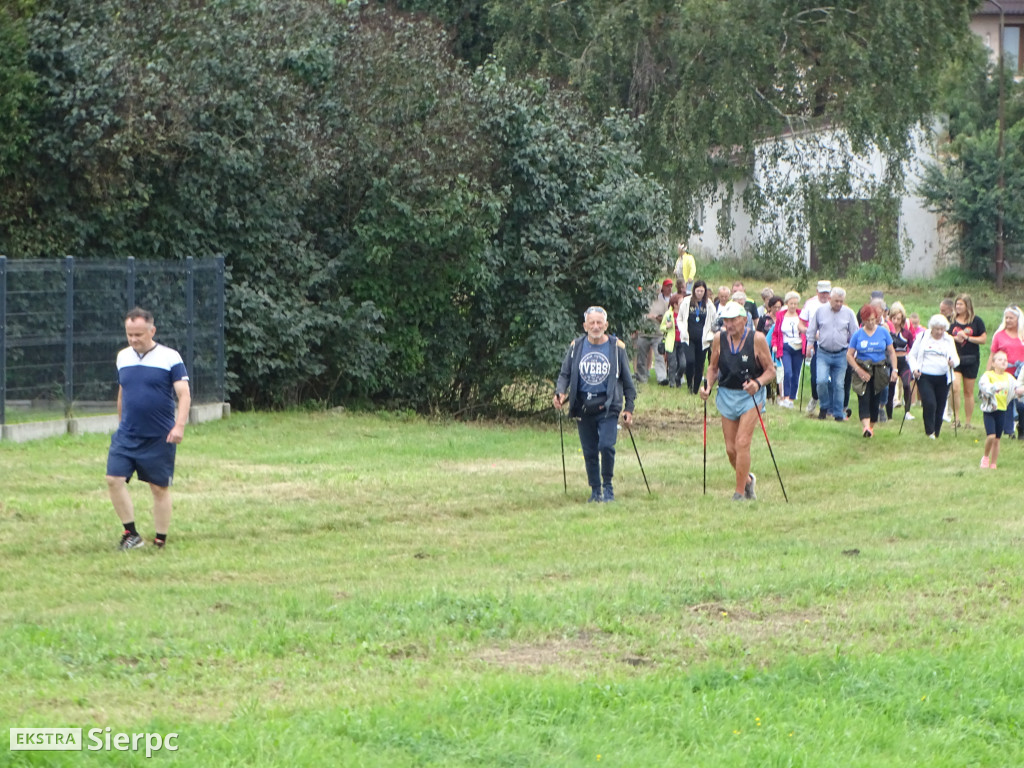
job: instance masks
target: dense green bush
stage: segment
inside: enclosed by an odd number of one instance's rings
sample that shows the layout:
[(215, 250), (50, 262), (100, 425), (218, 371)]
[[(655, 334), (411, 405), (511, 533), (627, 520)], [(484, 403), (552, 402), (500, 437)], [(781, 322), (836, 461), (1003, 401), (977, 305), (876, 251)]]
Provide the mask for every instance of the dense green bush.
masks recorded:
[(509, 81), (493, 63), (473, 72), (451, 58), (447, 34), (429, 22), (376, 9), (288, 0), (146, 1), (54, 0), (43, 3), (25, 28), (23, 55), (2, 63), (34, 84), (24, 143), (7, 173), (21, 193), (8, 207), (10, 226), (0, 233), (0, 252), (33, 258), (60, 255), (178, 259), (224, 253), (230, 273), (227, 332), (229, 377), (239, 406), (283, 405), (313, 399), (330, 403), (357, 398), (417, 409), (467, 410), (492, 403), (509, 383), (550, 376), (587, 303), (602, 301), (625, 332), (640, 312), (635, 286), (653, 273), (662, 252), (668, 206), (660, 187), (642, 174), (631, 120), (616, 114), (596, 124), (569, 100), (536, 81)]

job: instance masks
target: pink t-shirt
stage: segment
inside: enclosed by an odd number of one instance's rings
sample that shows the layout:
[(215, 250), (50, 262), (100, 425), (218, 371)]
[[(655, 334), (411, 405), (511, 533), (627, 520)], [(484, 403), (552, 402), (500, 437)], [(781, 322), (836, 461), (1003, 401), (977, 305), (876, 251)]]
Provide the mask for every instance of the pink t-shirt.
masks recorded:
[(1012, 370), (1018, 362), (1024, 361), (1024, 343), (1014, 336), (1010, 336), (1005, 330), (999, 330), (993, 336), (991, 350), (992, 355), (1000, 350), (1006, 353), (1008, 360), (1008, 370)]

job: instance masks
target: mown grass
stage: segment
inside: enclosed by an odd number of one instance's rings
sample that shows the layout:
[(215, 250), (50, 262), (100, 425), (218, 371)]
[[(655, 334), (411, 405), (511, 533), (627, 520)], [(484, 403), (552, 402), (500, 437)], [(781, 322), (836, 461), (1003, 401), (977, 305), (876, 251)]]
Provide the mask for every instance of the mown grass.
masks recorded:
[[(175, 517), (168, 551), (114, 552), (119, 531), (102, 483), (107, 438), (87, 435), (19, 445), (0, 443), (0, 675), (0, 718), (12, 727), (77, 726), (180, 734), (178, 751), (153, 758), (187, 765), (516, 766), (625, 765), (915, 766), (1014, 765), (1024, 761), (1019, 700), (1024, 609), (1019, 553), (1024, 530), (1017, 504), (1024, 447), (1007, 441), (996, 472), (981, 472), (978, 431), (926, 441), (918, 422), (882, 425), (870, 442), (854, 428), (771, 408), (766, 423), (791, 503), (785, 504), (762, 436), (754, 445), (760, 502), (731, 504), (732, 481), (716, 419), (709, 425), (708, 494), (702, 495), (701, 401), (680, 391), (649, 387), (641, 392), (634, 435), (653, 493), (648, 495), (627, 433), (619, 440), (616, 505), (590, 505), (572, 422), (564, 423), (569, 492), (564, 494), (557, 423), (514, 427), (338, 412), (241, 415), (190, 429), (179, 455)], [(9, 752), (0, 761), (16, 765), (135, 764), (132, 753)], [(148, 492), (136, 487), (141, 530), (152, 536)]]

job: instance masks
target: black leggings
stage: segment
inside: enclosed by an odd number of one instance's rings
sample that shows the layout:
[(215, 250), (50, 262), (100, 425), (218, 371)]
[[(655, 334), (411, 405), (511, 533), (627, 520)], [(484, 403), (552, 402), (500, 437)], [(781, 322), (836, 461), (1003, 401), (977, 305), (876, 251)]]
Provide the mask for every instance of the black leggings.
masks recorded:
[(710, 356), (710, 347), (706, 350), (701, 348), (702, 340), (697, 340), (696, 342), (692, 341), (686, 345), (686, 368), (685, 372), (688, 388), (691, 393), (697, 393), (700, 388), (705, 368), (705, 364)]
[(874, 391), (873, 380), (867, 382), (865, 393), (862, 395), (858, 395), (858, 415), (860, 419), (868, 419), (873, 423), (878, 421), (880, 403), (885, 390), (878, 392)]
[(944, 374), (934, 375), (922, 374), (917, 381), (917, 386), (922, 406), (924, 425), (926, 434), (938, 437), (941, 429), (949, 386), (947, 378)]

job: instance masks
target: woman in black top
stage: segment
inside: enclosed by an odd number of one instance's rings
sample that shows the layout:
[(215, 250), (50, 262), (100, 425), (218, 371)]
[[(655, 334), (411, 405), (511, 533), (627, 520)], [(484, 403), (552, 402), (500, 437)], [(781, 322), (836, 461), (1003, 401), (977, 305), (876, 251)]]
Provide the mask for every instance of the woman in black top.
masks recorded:
[[(889, 318), (892, 325), (892, 331), (893, 345), (897, 360), (897, 373), (903, 387), (903, 405), (908, 411), (912, 404), (909, 399), (912, 391), (910, 370), (906, 357), (912, 345), (914, 338), (914, 332), (909, 323), (904, 305), (897, 301), (890, 307)], [(896, 384), (890, 385), (886, 409), (887, 417), (891, 419), (895, 402)], [(914, 418), (908, 414), (906, 418)]]
[(961, 363), (955, 368), (952, 387), (953, 407), (957, 417), (963, 416), (965, 428), (970, 428), (974, 407), (974, 385), (977, 378), (980, 364), (980, 346), (986, 342), (987, 334), (985, 325), (981, 318), (974, 314), (973, 303), (970, 296), (964, 292), (956, 298), (954, 308), (954, 317), (949, 331), (956, 342), (956, 347)]
[(731, 300), (721, 308), (724, 329), (713, 337), (707, 377), (699, 392), (700, 397), (706, 401), (713, 386), (718, 385), (716, 405), (720, 414), (727, 455), (735, 473), (736, 483), (733, 501), (756, 500), (756, 477), (751, 471), (750, 447), (754, 428), (760, 418), (759, 413), (765, 403), (765, 386), (775, 378), (775, 369), (765, 336), (746, 327), (747, 316), (744, 307)]

